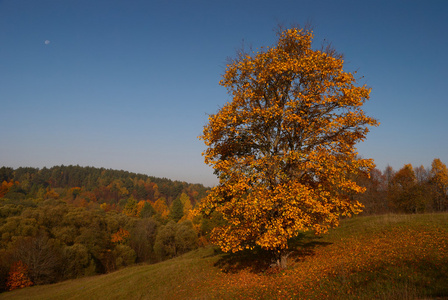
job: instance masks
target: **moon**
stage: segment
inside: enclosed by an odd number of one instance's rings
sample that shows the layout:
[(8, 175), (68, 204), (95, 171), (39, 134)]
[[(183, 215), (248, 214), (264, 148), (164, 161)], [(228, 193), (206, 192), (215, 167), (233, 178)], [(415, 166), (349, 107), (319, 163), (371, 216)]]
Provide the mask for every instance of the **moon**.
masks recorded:
[(50, 41), (49, 40), (45, 40), (44, 43), (46, 45), (50, 44)]

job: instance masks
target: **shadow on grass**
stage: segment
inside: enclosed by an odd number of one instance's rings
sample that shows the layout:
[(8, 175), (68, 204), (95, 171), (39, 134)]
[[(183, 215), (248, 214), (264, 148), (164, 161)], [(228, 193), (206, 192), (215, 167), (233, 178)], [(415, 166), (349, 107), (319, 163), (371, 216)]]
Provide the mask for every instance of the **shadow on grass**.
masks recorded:
[(400, 262), (391, 263), (386, 261), (380, 262), (375, 266), (368, 266), (364, 269), (354, 272), (346, 272), (338, 273), (327, 281), (320, 282), (321, 288), (330, 292), (339, 293), (343, 295), (347, 293), (351, 293), (355, 299), (358, 295), (360, 299), (448, 299), (448, 259), (443, 259), (439, 260), (432, 258), (417, 258), (411, 260), (407, 259)]
[[(276, 257), (276, 253), (272, 251), (264, 250), (257, 246), (252, 250), (245, 250), (234, 253), (223, 253), (219, 250), (215, 250), (222, 254), (222, 258), (215, 263), (215, 267), (219, 267), (224, 273), (236, 273), (242, 270), (247, 270), (253, 273), (274, 273), (279, 270), (275, 266)], [(320, 241), (321, 237), (304, 233), (291, 240), (289, 244), (290, 253), (288, 259), (290, 262), (295, 261), (304, 261), (308, 257), (315, 255), (315, 248), (329, 245), (332, 243)]]

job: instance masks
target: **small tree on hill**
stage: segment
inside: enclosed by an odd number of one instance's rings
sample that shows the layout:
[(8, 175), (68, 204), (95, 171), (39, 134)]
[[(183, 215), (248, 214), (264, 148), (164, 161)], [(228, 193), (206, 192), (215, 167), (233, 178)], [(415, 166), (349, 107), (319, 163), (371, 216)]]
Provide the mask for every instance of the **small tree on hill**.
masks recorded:
[(289, 241), (303, 231), (312, 229), (319, 234), (338, 224), (340, 215), (350, 215), (361, 211), (361, 205), (351, 197), (364, 190), (352, 180), (360, 173), (367, 173), (375, 166), (372, 160), (359, 158), (355, 148), (356, 143), (365, 139), (369, 126), (378, 125), (377, 121), (365, 115), (361, 107), (369, 97), (370, 89), (364, 86), (356, 86), (354, 75), (343, 71), (343, 58), (331, 49), (313, 50), (311, 46), (313, 35), (308, 29), (292, 28), (278, 32), (278, 44), (255, 53), (242, 53), (228, 65), (220, 84), (226, 87), (233, 100), (220, 109), (218, 113), (209, 116), (209, 122), (204, 128), (201, 138), (206, 143), (205, 162), (213, 167), (219, 179), (219, 185), (213, 188), (206, 199), (201, 203), (200, 210), (207, 217), (218, 211), (223, 217), (226, 224), (213, 229), (212, 240), (225, 251), (238, 251), (258, 245), (278, 254), (278, 265), (285, 267)]
[(9, 290), (13, 290), (27, 287), (33, 285), (33, 283), (30, 279), (28, 273), (28, 268), (22, 261), (18, 261), (11, 266), (11, 270), (10, 270), (8, 279), (6, 284)]

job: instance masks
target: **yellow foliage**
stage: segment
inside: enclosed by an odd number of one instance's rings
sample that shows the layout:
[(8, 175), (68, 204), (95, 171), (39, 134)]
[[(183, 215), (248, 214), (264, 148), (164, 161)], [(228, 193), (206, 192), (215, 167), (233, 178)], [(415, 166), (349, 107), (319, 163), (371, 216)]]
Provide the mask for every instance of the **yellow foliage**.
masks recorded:
[(440, 211), (448, 209), (448, 170), (445, 164), (438, 158), (433, 160), (431, 169), (430, 174), (431, 178), (430, 180), (433, 186), (435, 199), (435, 205), (436, 209)]
[(155, 211), (163, 218), (167, 218), (169, 213), (169, 209), (167, 205), (166, 206), (166, 201), (164, 197), (160, 198), (152, 204)]
[(333, 51), (312, 50), (311, 45), (313, 36), (311, 31), (295, 28), (280, 32), (277, 45), (260, 52), (241, 55), (228, 65), (220, 84), (226, 88), (233, 99), (210, 117), (201, 137), (208, 149), (204, 152), (205, 162), (213, 167), (219, 178), (219, 185), (213, 188), (199, 208), (200, 212), (206, 216), (217, 210), (227, 223), (213, 230), (211, 239), (225, 251), (237, 251), (258, 245), (266, 249), (280, 251), (288, 247), (288, 241), (301, 231), (310, 230), (321, 233), (338, 224), (340, 214), (348, 216), (361, 212), (362, 205), (353, 199), (353, 195), (365, 191), (350, 178), (359, 173), (367, 174), (375, 166), (372, 160), (359, 158), (354, 144), (365, 139), (369, 126), (375, 126), (379, 124), (376, 120), (365, 115), (360, 106), (369, 99), (370, 89), (365, 86), (357, 86), (353, 74), (344, 72), (342, 58)]
[(49, 187), (46, 190), (46, 192), (44, 196), (45, 199), (57, 199), (59, 198), (59, 194)]
[(431, 181), (436, 184), (437, 189), (441, 191), (442, 194), (446, 195), (448, 190), (448, 170), (446, 166), (439, 158), (433, 160), (432, 164), (431, 173)]
[(181, 220), (193, 220), (194, 216), (193, 209), (190, 198), (186, 193), (182, 193), (180, 197), (181, 202), (183, 206), (183, 216)]

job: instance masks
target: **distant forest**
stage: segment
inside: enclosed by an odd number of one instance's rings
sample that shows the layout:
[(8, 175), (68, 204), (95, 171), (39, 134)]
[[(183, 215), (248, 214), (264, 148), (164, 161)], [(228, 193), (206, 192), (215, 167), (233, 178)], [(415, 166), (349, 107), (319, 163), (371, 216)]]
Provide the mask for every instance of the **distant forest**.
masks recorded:
[(364, 177), (356, 178), (356, 181), (362, 186), (366, 188), (366, 192), (356, 196), (356, 199), (364, 205), (363, 214), (407, 213), (443, 212), (448, 210), (448, 171), (446, 166), (439, 158), (433, 160), (430, 168), (426, 168), (422, 165), (418, 167), (414, 167), (410, 164), (406, 164), (399, 170), (394, 170), (391, 166), (387, 166), (383, 172), (377, 169), (372, 170), (369, 177)]
[(118, 210), (124, 206), (128, 198), (133, 197), (136, 201), (147, 200), (154, 202), (163, 198), (169, 206), (174, 199), (185, 193), (189, 196), (193, 205), (206, 195), (207, 188), (200, 184), (193, 184), (123, 171), (92, 167), (68, 166), (61, 165), (50, 168), (37, 168), (23, 167), (15, 169), (4, 167), (0, 168), (0, 198), (4, 197), (13, 200), (28, 198), (59, 198), (83, 206), (93, 206), (105, 203)]
[(42, 169), (25, 167), (15, 169), (7, 167), (0, 168), (0, 291), (10, 290), (33, 284), (43, 284), (56, 282), (67, 279), (110, 272), (122, 267), (141, 262), (153, 263), (176, 256), (205, 244), (207, 234), (213, 226), (209, 221), (193, 216), (193, 208), (206, 194), (208, 189), (200, 184), (193, 184), (128, 172), (100, 168), (75, 166), (69, 165)]
[[(193, 213), (195, 206), (206, 196), (209, 189), (200, 184), (194, 184), (122, 171), (91, 167), (69, 166), (56, 166), (51, 168), (0, 168), (0, 292), (35, 284), (53, 283), (63, 280), (110, 272), (137, 263), (153, 263), (168, 259), (207, 244), (210, 231), (223, 221), (219, 215), (213, 215), (209, 220)], [(408, 164), (399, 170), (388, 167), (383, 171), (374, 168), (368, 176), (352, 178), (366, 189), (365, 193), (351, 196), (365, 206), (362, 214), (411, 213), (448, 211), (448, 173), (446, 165), (439, 159), (434, 159), (430, 168), (416, 167)]]

